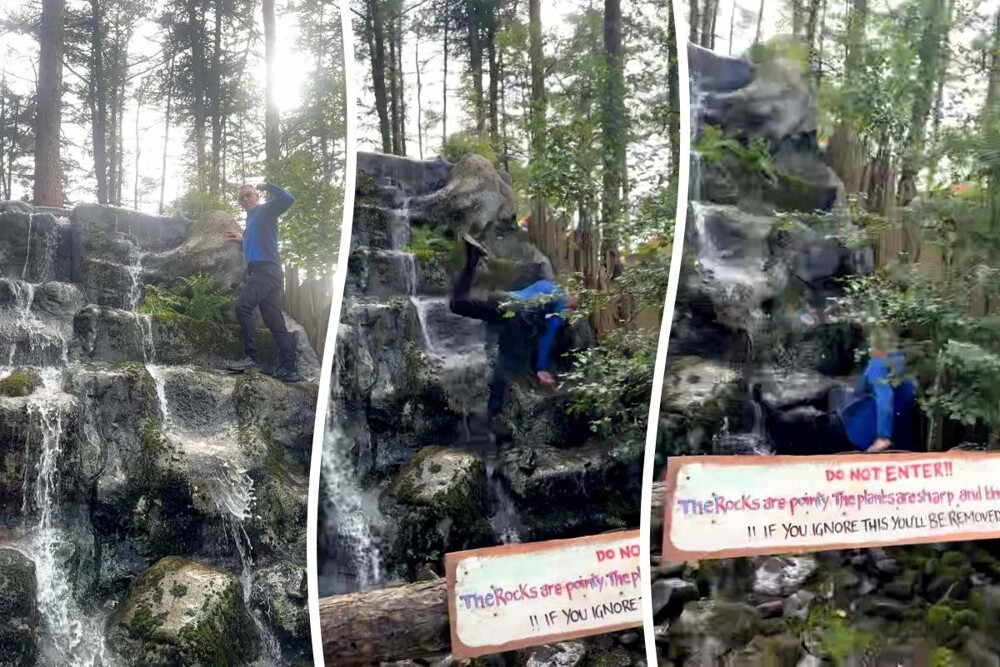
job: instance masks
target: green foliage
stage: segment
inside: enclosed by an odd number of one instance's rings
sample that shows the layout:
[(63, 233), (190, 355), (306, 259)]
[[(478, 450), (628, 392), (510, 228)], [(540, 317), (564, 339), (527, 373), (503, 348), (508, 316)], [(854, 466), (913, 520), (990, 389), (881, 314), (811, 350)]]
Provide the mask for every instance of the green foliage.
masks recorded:
[(335, 266), (342, 222), (343, 192), (327, 178), (324, 166), (308, 152), (303, 150), (294, 153), (272, 166), (269, 171), (274, 181), (293, 195), (296, 200), (291, 208), (280, 217), (279, 224), (279, 236), (283, 259), (309, 275), (316, 277), (329, 274)]
[(165, 213), (170, 214), (179, 212), (190, 220), (196, 221), (205, 220), (210, 213), (217, 211), (221, 211), (233, 216), (237, 215), (238, 209), (236, 205), (235, 198), (215, 195), (196, 189), (191, 189), (167, 207)]
[(221, 311), (232, 307), (234, 300), (232, 293), (217, 286), (214, 278), (203, 273), (180, 279), (171, 286), (150, 285), (146, 288), (143, 300), (139, 307), (139, 312), (160, 317), (168, 317), (181, 315), (196, 321), (214, 324), (220, 324)]
[(722, 129), (712, 126), (706, 126), (692, 148), (708, 163), (719, 163), (727, 156), (735, 157), (746, 172), (760, 174), (772, 183), (776, 183), (777, 176), (772, 160), (767, 140), (760, 136), (754, 137), (745, 145), (742, 141), (737, 138), (725, 135)]
[(960, 423), (971, 425), (981, 422), (992, 428), (1000, 427), (1000, 373), (1000, 355), (985, 350), (977, 345), (955, 341), (949, 341), (938, 357), (938, 368), (946, 380), (934, 385), (929, 391), (924, 403), (926, 408), (936, 414), (943, 414)]
[(589, 415), (592, 431), (606, 437), (613, 435), (620, 436), (624, 433), (642, 433), (646, 426), (659, 331), (643, 329), (617, 329), (610, 334), (601, 346), (575, 352), (572, 361), (572, 369), (565, 377), (568, 392), (571, 397), (570, 412)]
[(482, 156), (495, 166), (498, 162), (498, 154), (488, 137), (478, 137), (475, 133), (462, 131), (449, 136), (442, 147), (441, 155), (450, 162), (456, 162), (464, 156), (473, 154)]
[(835, 665), (844, 664), (848, 659), (857, 657), (869, 651), (876, 645), (877, 637), (854, 628), (846, 618), (846, 613), (821, 604), (812, 607), (806, 620), (797, 624), (795, 629), (806, 639), (815, 642), (819, 647), (822, 657), (828, 658)]
[(441, 255), (449, 255), (455, 251), (455, 241), (445, 236), (440, 232), (432, 228), (414, 225), (411, 229), (411, 237), (406, 250), (424, 261), (430, 261)]

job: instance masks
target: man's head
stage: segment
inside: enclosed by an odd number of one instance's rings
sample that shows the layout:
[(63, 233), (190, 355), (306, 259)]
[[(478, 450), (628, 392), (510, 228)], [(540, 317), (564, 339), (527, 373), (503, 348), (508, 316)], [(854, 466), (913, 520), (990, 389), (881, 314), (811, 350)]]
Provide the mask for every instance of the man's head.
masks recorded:
[(575, 293), (571, 292), (567, 292), (565, 301), (567, 310), (573, 311), (579, 308), (581, 303), (579, 295)]
[(888, 354), (896, 349), (898, 344), (896, 338), (892, 332), (887, 329), (880, 328), (872, 331), (870, 339), (869, 351), (872, 358), (885, 358)]
[(259, 195), (256, 189), (250, 185), (245, 185), (240, 188), (238, 196), (239, 204), (245, 211), (249, 211), (257, 205), (259, 200)]

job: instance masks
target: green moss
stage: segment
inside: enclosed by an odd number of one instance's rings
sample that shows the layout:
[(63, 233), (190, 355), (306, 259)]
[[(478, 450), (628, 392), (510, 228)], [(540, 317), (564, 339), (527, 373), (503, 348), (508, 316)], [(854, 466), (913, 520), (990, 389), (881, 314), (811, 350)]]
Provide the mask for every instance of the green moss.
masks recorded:
[(937, 647), (931, 651), (929, 663), (931, 667), (956, 667), (963, 664), (955, 652), (945, 647)]
[(163, 621), (164, 615), (154, 616), (149, 605), (143, 603), (136, 608), (128, 625), (129, 631), (138, 638), (150, 638), (159, 627), (163, 625)]
[(800, 631), (817, 642), (823, 656), (830, 659), (836, 664), (841, 664), (849, 658), (869, 650), (876, 644), (876, 637), (853, 627), (848, 620), (827, 605), (817, 605), (812, 608), (806, 620), (800, 627)]
[(942, 565), (949, 567), (960, 567), (966, 564), (966, 559), (965, 555), (957, 551), (947, 551), (942, 555), (941, 560)]
[(428, 262), (435, 261), (446, 261), (446, 257), (455, 251), (456, 245), (454, 240), (447, 237), (441, 232), (435, 229), (427, 227), (412, 227), (410, 241), (406, 250), (422, 261)]
[(19, 370), (15, 370), (6, 377), (0, 380), (0, 396), (17, 397), (21, 397), (29, 395), (37, 388), (37, 383), (35, 378), (29, 374)]
[(180, 598), (185, 596), (188, 590), (187, 586), (183, 584), (179, 583), (175, 583), (170, 590), (171, 595), (176, 598)]

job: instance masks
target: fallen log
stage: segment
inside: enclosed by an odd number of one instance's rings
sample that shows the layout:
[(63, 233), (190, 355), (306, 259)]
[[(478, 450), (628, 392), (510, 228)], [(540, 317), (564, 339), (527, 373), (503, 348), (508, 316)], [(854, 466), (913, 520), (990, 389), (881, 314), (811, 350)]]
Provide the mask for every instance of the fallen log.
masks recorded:
[[(450, 652), (450, 629), (448, 611), (446, 578), (431, 581), (407, 584), (391, 588), (325, 598), (318, 601), (325, 662), (332, 665), (371, 665), (402, 660), (437, 657)], [(662, 536), (664, 483), (654, 483), (651, 518), (653, 552), (659, 553)]]
[(384, 662), (439, 656), (450, 652), (450, 629), (447, 602), (447, 587), (445, 578), (433, 581), (413, 583), (382, 590), (324, 598), (319, 601), (320, 621), (325, 662), (329, 665), (372, 665)]

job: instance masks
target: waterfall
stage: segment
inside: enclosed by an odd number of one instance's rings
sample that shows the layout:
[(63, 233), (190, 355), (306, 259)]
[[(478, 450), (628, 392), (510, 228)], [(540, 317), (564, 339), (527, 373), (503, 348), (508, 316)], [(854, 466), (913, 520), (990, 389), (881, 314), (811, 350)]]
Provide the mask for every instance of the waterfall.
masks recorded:
[(64, 665), (76, 667), (114, 666), (106, 655), (103, 636), (104, 614), (89, 614), (76, 603), (66, 560), (69, 556), (65, 546), (72, 541), (60, 524), (60, 485), (59, 466), (63, 442), (63, 409), (71, 404), (72, 399), (62, 392), (64, 373), (60, 368), (48, 367), (40, 371), (42, 384), (34, 393), (25, 399), (29, 425), (26, 441), (26, 461), (36, 460), (33, 473), (26, 467), (22, 506), (23, 515), (30, 520), (29, 531), (20, 546), (35, 563), (39, 612), (42, 620), (39, 639), (41, 664)]
[(344, 433), (341, 410), (341, 394), (338, 368), (332, 379), (332, 391), (322, 461), (323, 498), (328, 520), (326, 531), (334, 536), (338, 552), (333, 564), (334, 572), (324, 572), (324, 578), (334, 586), (333, 594), (366, 591), (383, 583), (384, 575), (381, 550), (376, 538), (375, 516), (378, 510), (367, 499), (355, 472), (350, 453), (353, 443)]
[(131, 261), (127, 267), (131, 283), (130, 289), (127, 298), (127, 310), (135, 312), (139, 305), (143, 291), (142, 274), (144, 253), (137, 243), (132, 248), (131, 257)]

